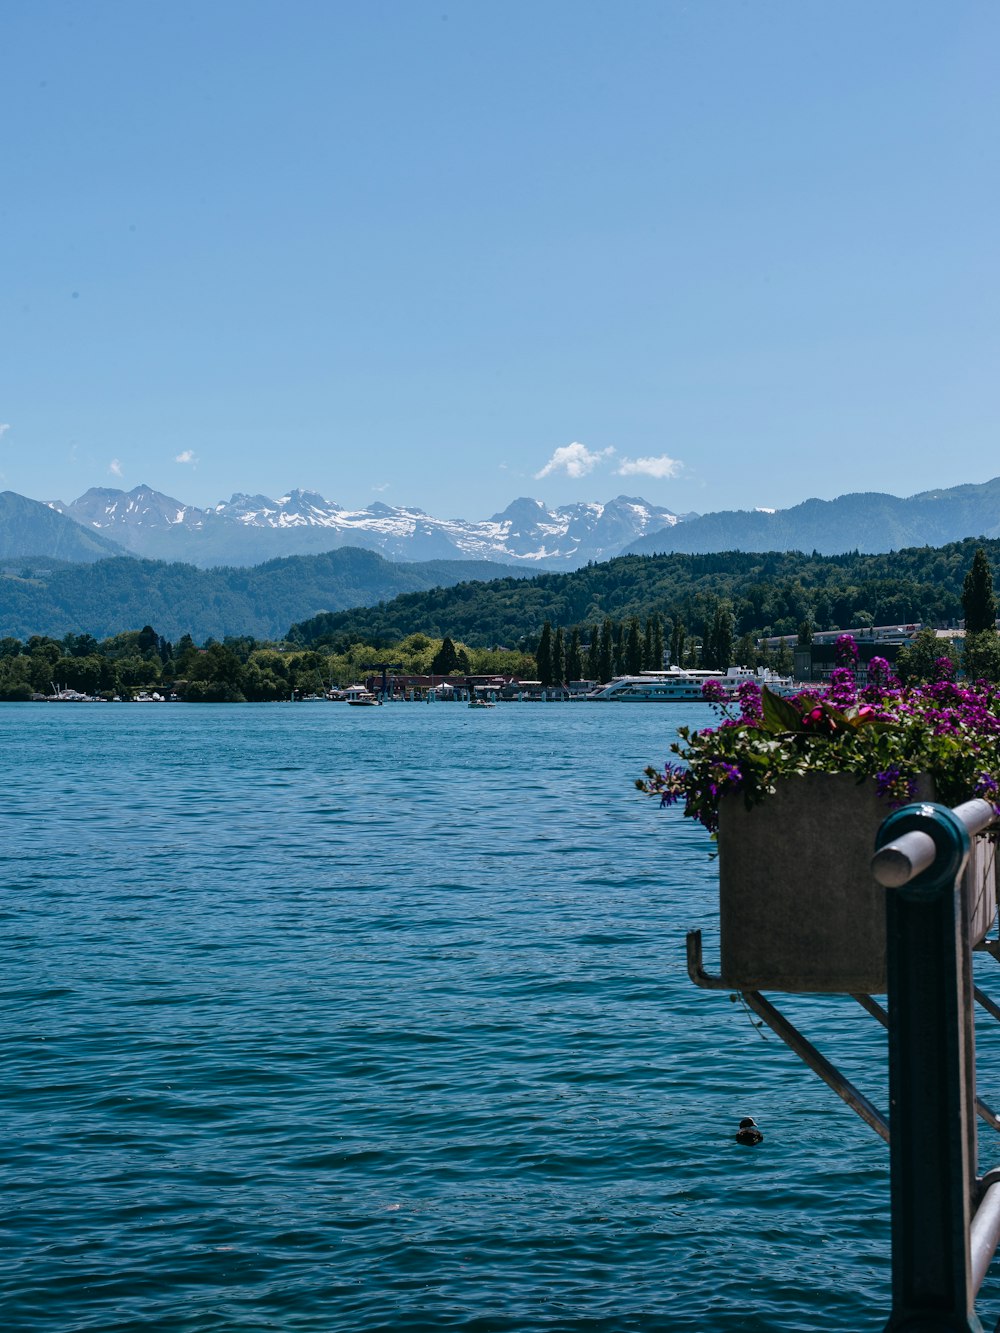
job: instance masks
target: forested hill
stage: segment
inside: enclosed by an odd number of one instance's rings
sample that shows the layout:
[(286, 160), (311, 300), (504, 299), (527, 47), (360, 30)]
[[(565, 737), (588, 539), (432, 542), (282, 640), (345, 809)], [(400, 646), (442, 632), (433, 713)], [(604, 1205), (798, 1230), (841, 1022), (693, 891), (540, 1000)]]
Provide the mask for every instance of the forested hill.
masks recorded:
[(967, 540), (939, 548), (917, 548), (879, 555), (806, 556), (800, 553), (727, 553), (700, 555), (625, 556), (568, 573), (539, 575), (527, 582), (506, 578), (405, 595), (366, 609), (317, 616), (291, 628), (287, 637), (307, 645), (336, 644), (360, 638), (372, 644), (390, 644), (413, 632), (451, 636), (473, 646), (512, 645), (536, 635), (545, 620), (565, 627), (657, 613), (682, 622), (698, 634), (721, 598), (730, 601), (739, 633), (794, 634), (803, 620), (820, 629), (870, 624), (901, 624), (921, 620), (945, 621), (962, 617), (961, 586), (977, 546), (984, 546), (994, 567), (1000, 562), (1000, 541)]
[(104, 559), (89, 565), (67, 564), (48, 559), (8, 560), (0, 569), (0, 636), (24, 639), (37, 634), (59, 638), (68, 633), (106, 637), (147, 624), (155, 624), (159, 633), (171, 640), (188, 633), (198, 640), (248, 635), (263, 639), (281, 639), (290, 622), (317, 612), (355, 606), (463, 579), (489, 577), (499, 566), (485, 561), (440, 561), (394, 564), (373, 552), (357, 548), (344, 548), (318, 555), (285, 557), (250, 568), (199, 569), (190, 565), (125, 558)]

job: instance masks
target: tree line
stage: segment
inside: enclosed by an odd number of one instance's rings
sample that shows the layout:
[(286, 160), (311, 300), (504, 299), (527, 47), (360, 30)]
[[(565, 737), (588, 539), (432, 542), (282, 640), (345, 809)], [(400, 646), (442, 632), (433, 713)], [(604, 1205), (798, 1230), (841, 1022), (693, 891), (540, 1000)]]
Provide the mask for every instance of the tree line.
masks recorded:
[[(546, 620), (540, 636), (537, 657), (540, 680), (544, 686), (579, 678), (581, 673), (604, 684), (617, 675), (660, 669), (665, 665), (726, 671), (730, 666), (767, 667), (784, 676), (794, 673), (793, 643), (807, 647), (816, 629), (830, 628), (805, 619), (773, 648), (748, 630), (736, 637), (737, 622), (731, 602), (717, 598), (707, 609), (700, 622), (700, 634), (689, 631), (682, 618), (664, 620), (658, 613), (646, 618), (644, 635), (637, 617), (617, 622), (609, 618), (588, 628), (589, 640), (582, 648), (580, 627), (567, 632)], [(997, 606), (992, 569), (984, 546), (977, 547), (963, 580), (959, 603), (966, 633), (961, 657), (949, 641), (938, 638), (932, 625), (925, 627), (899, 655), (898, 669), (903, 679), (932, 679), (942, 656), (969, 677), (1000, 681), (1000, 638), (996, 632)]]
[[(23, 641), (11, 636), (0, 640), (0, 701), (29, 701), (33, 695), (52, 695), (56, 689), (71, 689), (94, 697), (129, 699), (141, 691), (174, 694), (188, 702), (261, 702), (299, 698), (362, 680), (387, 658), (382, 648), (358, 640), (337, 653), (241, 636), (196, 644), (188, 634), (171, 643), (148, 624), (138, 631), (127, 631), (100, 641), (88, 634), (67, 634), (60, 639), (36, 635)], [(535, 657), (521, 653), (480, 649), (415, 633), (392, 647), (391, 662), (396, 669), (407, 674), (501, 674), (532, 678), (536, 669)]]
[(584, 639), (608, 617), (618, 624), (659, 615), (672, 627), (683, 624), (688, 643), (710, 641), (721, 627), (712, 627), (723, 603), (731, 617), (734, 643), (744, 636), (795, 638), (804, 624), (818, 631), (916, 622), (946, 624), (961, 619), (963, 580), (978, 546), (995, 563), (1000, 556), (1000, 541), (969, 540), (938, 548), (918, 548), (881, 555), (724, 552), (710, 555), (625, 556), (565, 573), (540, 574), (529, 580), (505, 578), (409, 593), (375, 605), (314, 616), (289, 628), (288, 638), (304, 646), (335, 648), (359, 639), (385, 647), (417, 631), (478, 646), (503, 644), (535, 653), (544, 622), (563, 627), (565, 637), (578, 625)]
[[(385, 661), (402, 674), (501, 675), (540, 680), (545, 687), (586, 678), (604, 683), (616, 675), (660, 668), (665, 662), (724, 670), (731, 665), (768, 666), (785, 675), (792, 670), (791, 640), (808, 643), (814, 629), (837, 628), (805, 616), (772, 652), (740, 615), (740, 603), (706, 594), (689, 620), (683, 613), (596, 617), (567, 625), (547, 616), (536, 633), (520, 633), (515, 647), (485, 646), (464, 640), (453, 630), (437, 636), (419, 629), (389, 641), (379, 634), (349, 636), (346, 630), (329, 631), (321, 616), (313, 619), (314, 638), (301, 626), (293, 628), (285, 641), (260, 641), (248, 635), (196, 643), (188, 633), (171, 643), (149, 625), (99, 640), (87, 633), (68, 633), (60, 639), (38, 635), (0, 640), (0, 700), (23, 700), (64, 687), (107, 698), (129, 698), (140, 690), (166, 690), (190, 701), (266, 701), (298, 697), (362, 679)], [(966, 571), (958, 571), (958, 591), (952, 608), (967, 626), (963, 668), (968, 675), (1000, 681), (1000, 642), (995, 631), (997, 607), (988, 544), (961, 543), (944, 560), (952, 576), (956, 554), (969, 554)], [(933, 674), (936, 658), (957, 655), (927, 630), (898, 659), (902, 675)], [(461, 586), (490, 590), (493, 584)]]

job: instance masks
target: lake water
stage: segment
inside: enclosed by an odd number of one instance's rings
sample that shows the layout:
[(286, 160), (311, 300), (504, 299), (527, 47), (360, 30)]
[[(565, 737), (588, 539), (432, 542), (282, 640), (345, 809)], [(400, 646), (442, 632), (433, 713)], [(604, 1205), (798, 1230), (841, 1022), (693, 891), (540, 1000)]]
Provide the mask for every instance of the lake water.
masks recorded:
[[(707, 708), (506, 705), (487, 712), (446, 704), (359, 709), (325, 704), (224, 706), (5, 706), (0, 711), (3, 764), (2, 1189), (0, 1324), (10, 1333), (392, 1330), (532, 1333), (536, 1330), (879, 1330), (889, 1311), (888, 1157), (883, 1142), (724, 993), (698, 991), (685, 976), (684, 931), (704, 926), (708, 967), (716, 960), (716, 874), (702, 831), (635, 792), (631, 782), (648, 760), (662, 761), (677, 722), (710, 719)], [(850, 1000), (788, 999), (781, 1006), (884, 1109), (882, 1031)], [(981, 1034), (983, 1094), (999, 1101), (1000, 1055), (993, 1031)], [(754, 1115), (767, 1136), (758, 1149), (741, 1148), (732, 1138), (741, 1116)], [(1000, 1283), (989, 1277), (978, 1308), (1000, 1313)]]

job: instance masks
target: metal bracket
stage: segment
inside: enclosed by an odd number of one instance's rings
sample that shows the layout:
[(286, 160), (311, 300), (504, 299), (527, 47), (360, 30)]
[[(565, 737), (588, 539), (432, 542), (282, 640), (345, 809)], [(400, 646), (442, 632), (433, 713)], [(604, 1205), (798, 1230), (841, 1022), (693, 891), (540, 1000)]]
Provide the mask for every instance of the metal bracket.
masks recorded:
[(689, 977), (696, 986), (706, 989), (733, 991), (733, 987), (720, 976), (710, 974), (705, 972), (703, 965), (702, 942), (702, 934), (700, 930), (688, 932), (686, 937), (687, 967)]
[(740, 994), (749, 1008), (758, 1015), (779, 1038), (883, 1139), (889, 1142), (889, 1127), (885, 1118), (864, 1095), (821, 1054), (796, 1027), (757, 991), (740, 991), (718, 975), (707, 973), (703, 967), (702, 935), (700, 930), (688, 932), (686, 938), (688, 975), (694, 984), (705, 989), (730, 991)]

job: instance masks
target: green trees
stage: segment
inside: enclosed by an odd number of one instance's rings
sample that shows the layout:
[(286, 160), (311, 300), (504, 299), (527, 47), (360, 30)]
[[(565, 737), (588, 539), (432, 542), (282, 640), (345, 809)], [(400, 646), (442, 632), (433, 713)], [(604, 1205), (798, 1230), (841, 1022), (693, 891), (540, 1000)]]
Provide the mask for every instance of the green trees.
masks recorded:
[(996, 631), (997, 605), (991, 569), (985, 550), (978, 546), (963, 585), (962, 602), (965, 615), (966, 636), (963, 663), (966, 676), (972, 679), (983, 679), (1000, 682), (1000, 643)]
[(663, 670), (664, 642), (663, 619), (657, 612), (646, 618), (643, 651), (643, 670), (650, 670)]
[(627, 634), (624, 651), (624, 669), (626, 674), (632, 675), (639, 674), (643, 668), (643, 645), (640, 636), (639, 620), (633, 616), (628, 623)]
[(734, 619), (728, 603), (719, 601), (715, 606), (711, 621), (707, 626), (702, 648), (702, 664), (705, 668), (725, 671), (733, 663)]
[(750, 668), (754, 668), (760, 664), (760, 656), (753, 635), (749, 633), (743, 633), (735, 644), (733, 652), (735, 665)]
[(985, 630), (966, 636), (963, 658), (963, 668), (966, 676), (971, 680), (985, 680), (996, 683), (1000, 681), (1000, 640), (994, 630)]
[(936, 664), (939, 658), (946, 658), (956, 671), (959, 665), (958, 655), (950, 640), (939, 639), (932, 627), (928, 626), (919, 631), (907, 646), (901, 649), (895, 663), (896, 674), (907, 684), (931, 681), (938, 677)]
[[(503, 674), (525, 679), (536, 675), (535, 658), (522, 651), (496, 648), (467, 650), (461, 643), (415, 634), (395, 644), (379, 646), (361, 642), (350, 643), (342, 653), (325, 653), (312, 648), (260, 645), (251, 637), (229, 637), (222, 643), (209, 639), (201, 648), (188, 636), (182, 636), (174, 648), (148, 627), (142, 631), (128, 631), (98, 643), (87, 636), (66, 635), (61, 642), (37, 635), (26, 644), (12, 637), (0, 640), (0, 701), (29, 699), (33, 693), (50, 694), (54, 684), (87, 693), (128, 698), (143, 689), (172, 693), (189, 702), (265, 702), (322, 692), (332, 683), (345, 685), (362, 678), (377, 660), (393, 660), (405, 674), (427, 674), (435, 661), (446, 663), (460, 674)], [(553, 683), (565, 678), (564, 653), (558, 650), (553, 638), (553, 654), (558, 670)], [(574, 645), (578, 659), (581, 651), (577, 632)], [(84, 655), (79, 649), (93, 645), (95, 651)]]
[(564, 640), (562, 628), (558, 627), (554, 638), (552, 650), (552, 668), (553, 684), (562, 686), (566, 680), (566, 657)]
[(583, 664), (581, 650), (580, 628), (575, 626), (572, 631), (569, 645), (566, 652), (566, 660), (565, 675), (567, 681), (580, 680), (583, 676)]
[(991, 568), (985, 550), (979, 546), (975, 552), (972, 563), (963, 583), (962, 604), (965, 616), (966, 635), (975, 634), (988, 630), (994, 632), (997, 616), (997, 604), (994, 592)]
[(589, 680), (600, 680), (600, 656), (601, 636), (600, 627), (594, 623), (590, 628), (586, 664), (586, 675)]
[(614, 674), (614, 627), (610, 618), (606, 618), (601, 628), (599, 649), (597, 678), (602, 684), (610, 682)]
[(461, 668), (458, 652), (451, 638), (445, 635), (439, 649), (432, 659), (430, 666), (431, 674), (440, 675), (450, 675), (459, 672)]
[(684, 657), (686, 641), (686, 628), (682, 620), (678, 619), (673, 626), (670, 643), (670, 663), (680, 667), (684, 666)]
[(538, 678), (544, 688), (552, 685), (553, 681), (553, 642), (551, 624), (546, 620), (542, 630), (536, 655)]

